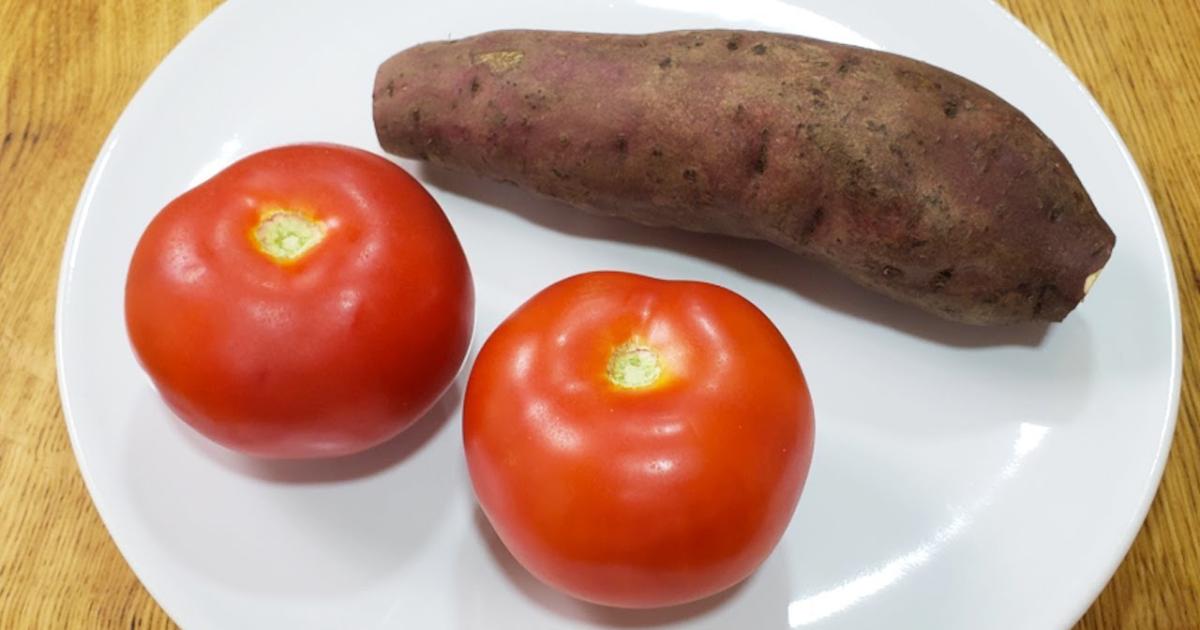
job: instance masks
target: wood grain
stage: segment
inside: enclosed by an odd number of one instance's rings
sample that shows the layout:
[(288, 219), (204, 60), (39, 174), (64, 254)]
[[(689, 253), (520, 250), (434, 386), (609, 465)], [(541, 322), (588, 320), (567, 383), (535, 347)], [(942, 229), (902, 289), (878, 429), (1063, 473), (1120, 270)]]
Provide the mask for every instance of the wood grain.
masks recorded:
[[(99, 520), (85, 490), (69, 446), (56, 390), (52, 332), (58, 263), (72, 209), (103, 139), (139, 85), (174, 44), (218, 3), (214, 0), (95, 2), (37, 2), (0, 0), (0, 86), (0, 303), (0, 628), (160, 628), (172, 625), (129, 570)], [(1161, 0), (1157, 2), (1001, 0), (1055, 50), (1094, 93), (1127, 142), (1152, 189), (1174, 254), (1184, 311), (1185, 351), (1200, 330), (1200, 53), (1200, 15), (1193, 0)], [(1175, 441), (1159, 493), (1139, 537), (1111, 582), (1077, 627), (1088, 630), (1119, 628), (1200, 628), (1200, 528), (1192, 527), (1200, 505), (1199, 356), (1186, 354), (1182, 407)]]

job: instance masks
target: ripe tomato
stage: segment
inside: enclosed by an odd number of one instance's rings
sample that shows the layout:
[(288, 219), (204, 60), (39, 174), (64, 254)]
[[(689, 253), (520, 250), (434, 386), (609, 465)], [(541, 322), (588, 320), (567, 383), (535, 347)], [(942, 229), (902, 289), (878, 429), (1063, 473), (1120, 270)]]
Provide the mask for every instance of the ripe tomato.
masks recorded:
[(153, 220), (137, 244), (128, 272), (125, 299), (126, 326), (135, 353), (168, 405), (193, 428), (227, 447), (255, 455), (286, 458), (333, 456), (357, 452), (394, 436), (425, 413), (453, 380), (467, 351), (473, 324), (473, 285), (464, 252), (440, 207), (418, 182), (386, 159), (356, 149), (331, 145), (297, 145), (268, 150), (245, 158), (168, 204)]
[(463, 431), (469, 471), (479, 503), (504, 544), (524, 567), (549, 585), (591, 602), (624, 607), (648, 607), (678, 604), (711, 595), (743, 580), (765, 560), (788, 525), (807, 475), (813, 447), (812, 403), (801, 369), (785, 339), (762, 312), (738, 294), (710, 284), (660, 280), (626, 273), (599, 272), (570, 277), (538, 293), (501, 324), (481, 349), (467, 386)]

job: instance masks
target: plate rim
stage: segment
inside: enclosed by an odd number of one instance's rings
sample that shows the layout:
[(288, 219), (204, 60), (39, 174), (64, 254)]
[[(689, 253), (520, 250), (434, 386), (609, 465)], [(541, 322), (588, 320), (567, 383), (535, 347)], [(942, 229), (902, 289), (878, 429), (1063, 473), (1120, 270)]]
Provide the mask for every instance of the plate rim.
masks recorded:
[(1095, 576), (1092, 580), (1089, 599), (1081, 605), (1076, 605), (1076, 612), (1071, 617), (1064, 619), (1063, 627), (1073, 626), (1089, 611), (1115, 575), (1142, 531), (1145, 520), (1158, 493), (1176, 431), (1181, 397), (1182, 375), (1182, 339), (1181, 310), (1178, 293), (1178, 274), (1163, 225), (1160, 211), (1147, 185), (1141, 169), (1109, 116), (1094, 95), (1059, 55), (1024, 23), (995, 0), (986, 0), (987, 4), (1006, 19), (1010, 27), (1016, 27), (1021, 36), (1032, 40), (1051, 63), (1067, 76), (1101, 120), (1110, 139), (1115, 142), (1123, 162), (1134, 178), (1138, 193), (1149, 212), (1159, 256), (1167, 273), (1167, 293), (1171, 330), (1171, 364), (1168, 394), (1167, 416), (1159, 436), (1153, 465), (1133, 517), (1129, 522), (1131, 529), (1126, 531), (1124, 544), (1118, 545), (1119, 553), (1111, 555), (1103, 576)]

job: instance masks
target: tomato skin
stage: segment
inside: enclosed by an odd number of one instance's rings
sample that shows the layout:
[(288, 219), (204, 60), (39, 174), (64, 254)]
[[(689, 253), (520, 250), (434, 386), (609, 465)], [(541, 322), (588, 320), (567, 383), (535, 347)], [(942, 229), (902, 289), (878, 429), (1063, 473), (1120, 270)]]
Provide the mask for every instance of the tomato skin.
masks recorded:
[[(336, 456), (360, 451), (391, 438), (422, 416), (452, 382), (468, 350), (474, 319), (474, 290), (466, 258), (449, 222), (429, 193), (401, 168), (378, 156), (346, 146), (309, 144), (275, 148), (246, 157), (168, 204), (151, 222), (136, 247), (128, 270), (125, 298), (126, 326), (135, 354), (169, 406), (194, 429), (229, 448), (259, 456), (285, 458)], [(280, 262), (261, 251), (253, 237), (257, 224), (270, 208), (294, 211), (324, 223), (324, 239), (296, 260)]]
[[(665, 606), (699, 599), (741, 582), (765, 560), (789, 523), (807, 475), (813, 448), (813, 409), (805, 379), (788, 343), (763, 313), (736, 293), (705, 283), (668, 281), (619, 272), (594, 272), (561, 280), (530, 299), (500, 325), (482, 347), (469, 380), (464, 409), (464, 440), (469, 471), (478, 501), (503, 543), (522, 565), (546, 583), (579, 598), (600, 604), (637, 608)], [(631, 338), (640, 338), (661, 355), (663, 372), (655, 385), (640, 389), (619, 388), (607, 378), (610, 353)]]

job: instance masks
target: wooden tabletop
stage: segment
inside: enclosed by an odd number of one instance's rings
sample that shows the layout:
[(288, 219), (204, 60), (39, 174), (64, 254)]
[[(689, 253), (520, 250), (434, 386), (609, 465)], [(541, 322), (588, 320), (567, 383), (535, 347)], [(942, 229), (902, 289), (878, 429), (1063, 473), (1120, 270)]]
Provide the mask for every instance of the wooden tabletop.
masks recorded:
[[(53, 340), (54, 301), (58, 267), (69, 220), (85, 178), (106, 135), (135, 91), (168, 51), (217, 4), (214, 0), (95, 2), (74, 3), (0, 0), (0, 82), (4, 92), (0, 109), (0, 489), (0, 628), (161, 628), (171, 624), (125, 564), (92, 507), (69, 445), (56, 388)], [(1151, 189), (1172, 248), (1180, 285), (1186, 347), (1200, 329), (1200, 16), (1194, 0), (1161, 0), (1157, 2), (1002, 0), (1004, 4), (1055, 50), (1093, 92), (1128, 144)], [(1181, 415), (1162, 485), (1140, 535), (1112, 581), (1079, 624), (1079, 628), (1200, 628), (1200, 434), (1199, 354), (1186, 355)]]

